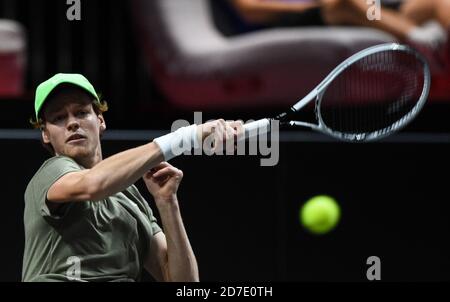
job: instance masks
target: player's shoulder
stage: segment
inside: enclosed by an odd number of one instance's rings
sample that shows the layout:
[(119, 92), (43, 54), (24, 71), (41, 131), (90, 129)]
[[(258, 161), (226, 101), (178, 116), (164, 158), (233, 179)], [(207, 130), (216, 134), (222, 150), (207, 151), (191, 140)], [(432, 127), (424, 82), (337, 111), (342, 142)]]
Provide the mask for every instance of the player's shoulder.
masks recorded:
[(59, 173), (59, 171), (66, 168), (77, 169), (82, 169), (82, 167), (73, 159), (69, 157), (61, 155), (57, 155), (50, 158), (44, 161), (28, 183), (26, 191), (28, 191), (31, 185), (36, 182), (43, 177), (47, 177), (50, 175)]
[(78, 168), (82, 167), (73, 159), (67, 156), (61, 155), (57, 155), (45, 160), (36, 173), (35, 176), (37, 175), (44, 170), (49, 169), (56, 167), (66, 166), (67, 165), (74, 166)]

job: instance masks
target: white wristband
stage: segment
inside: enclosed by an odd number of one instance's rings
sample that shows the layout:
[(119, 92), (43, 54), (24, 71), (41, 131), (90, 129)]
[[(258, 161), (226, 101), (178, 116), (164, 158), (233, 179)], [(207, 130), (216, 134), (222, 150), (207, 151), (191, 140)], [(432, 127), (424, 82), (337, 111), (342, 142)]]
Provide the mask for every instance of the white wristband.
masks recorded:
[(197, 148), (201, 145), (198, 141), (197, 132), (197, 125), (194, 124), (186, 127), (182, 127), (173, 132), (160, 137), (154, 139), (153, 141), (159, 146), (162, 151), (165, 161), (168, 161), (174, 157), (178, 156), (187, 151), (189, 151), (193, 148)]

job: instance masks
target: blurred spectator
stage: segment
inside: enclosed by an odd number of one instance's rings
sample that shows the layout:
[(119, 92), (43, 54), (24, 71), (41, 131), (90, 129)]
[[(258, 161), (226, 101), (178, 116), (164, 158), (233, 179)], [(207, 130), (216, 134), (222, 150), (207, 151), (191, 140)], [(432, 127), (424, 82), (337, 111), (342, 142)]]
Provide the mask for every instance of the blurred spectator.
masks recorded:
[(380, 19), (369, 20), (368, 13), (370, 6), (366, 0), (226, 0), (240, 19), (240, 26), (243, 31), (251, 29), (273, 27), (325, 25), (348, 25), (372, 27), (391, 34), (403, 42), (411, 44), (423, 52), (434, 60), (438, 60), (439, 65), (443, 59), (448, 59), (448, 54), (444, 53), (444, 49), (448, 50), (448, 37), (450, 29), (450, 0), (381, 0)]

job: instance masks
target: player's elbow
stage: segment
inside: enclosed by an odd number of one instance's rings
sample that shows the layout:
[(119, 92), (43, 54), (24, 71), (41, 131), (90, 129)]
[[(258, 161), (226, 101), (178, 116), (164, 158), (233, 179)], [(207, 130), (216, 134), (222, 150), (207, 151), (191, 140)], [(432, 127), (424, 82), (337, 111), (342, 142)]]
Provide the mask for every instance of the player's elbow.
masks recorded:
[(190, 276), (189, 277), (189, 281), (187, 282), (199, 282), (200, 280), (199, 276), (198, 269), (196, 266), (191, 272)]
[(169, 276), (166, 277), (166, 281), (171, 282), (199, 282), (199, 278), (198, 271), (196, 270), (192, 270), (190, 271), (183, 273), (185, 274), (180, 274), (180, 276), (173, 277)]
[(83, 188), (81, 194), (87, 199), (85, 200), (96, 201), (101, 200), (105, 198), (105, 193), (104, 193), (102, 181), (98, 177), (88, 174), (87, 173), (80, 181), (80, 188)]
[(190, 260), (192, 261), (183, 269), (175, 272), (171, 272), (168, 265), (167, 266), (166, 268), (164, 277), (165, 281), (174, 282), (199, 282), (199, 275), (198, 268), (197, 264), (195, 260), (194, 261)]
[[(100, 200), (101, 195), (98, 189), (99, 186), (97, 185), (98, 181), (95, 178), (88, 174), (83, 175), (74, 182), (71, 189), (68, 189), (72, 196), (68, 197), (73, 201), (91, 201)], [(70, 183), (66, 184), (70, 186)]]

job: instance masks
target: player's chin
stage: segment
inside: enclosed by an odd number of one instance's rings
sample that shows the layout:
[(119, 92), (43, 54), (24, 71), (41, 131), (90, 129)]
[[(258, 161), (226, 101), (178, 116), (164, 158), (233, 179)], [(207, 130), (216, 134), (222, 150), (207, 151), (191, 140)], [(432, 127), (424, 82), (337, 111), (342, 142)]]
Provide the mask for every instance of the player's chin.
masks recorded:
[(89, 154), (88, 146), (78, 145), (74, 146), (68, 146), (66, 150), (67, 151), (66, 154), (70, 156), (68, 157), (75, 158), (84, 157), (88, 154)]

